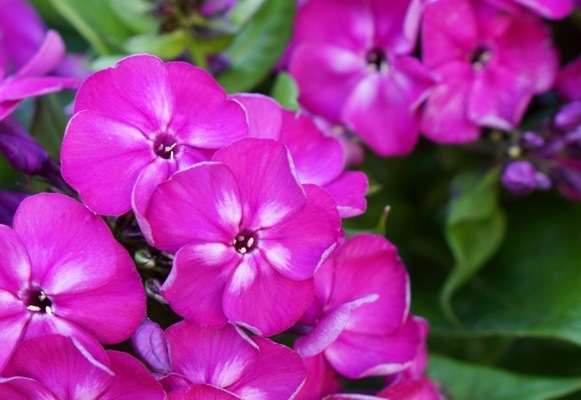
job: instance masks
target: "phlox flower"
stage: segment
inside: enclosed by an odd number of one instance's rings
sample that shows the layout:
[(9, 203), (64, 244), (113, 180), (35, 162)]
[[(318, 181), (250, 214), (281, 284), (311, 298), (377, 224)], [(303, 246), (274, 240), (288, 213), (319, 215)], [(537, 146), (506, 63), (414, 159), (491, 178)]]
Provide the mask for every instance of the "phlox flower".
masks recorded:
[(307, 369), (307, 376), (305, 382), (300, 391), (295, 398), (295, 400), (321, 400), (324, 396), (336, 393), (340, 393), (342, 389), (341, 383), (337, 374), (324, 357), (323, 352), (314, 356), (303, 358), (303, 361)]
[(172, 373), (161, 380), (169, 395), (168, 400), (251, 400), (256, 399), (285, 400), (292, 399), (304, 381), (306, 372), (301, 358), (288, 347), (260, 337), (250, 338), (239, 329), (230, 324), (217, 328), (203, 328), (189, 322), (183, 321), (168, 328), (166, 332), (172, 359)]
[(71, 77), (50, 76), (65, 59), (65, 47), (61, 37), (56, 31), (46, 29), (32, 7), (24, 0), (0, 0), (0, 120), (11, 114), (21, 101), (26, 98), (59, 91), (65, 88), (76, 88), (80, 83), (79, 79)]
[(375, 152), (384, 156), (405, 155), (413, 149), (418, 139), (419, 118), (418, 107), (425, 98), (433, 82), (431, 75), (419, 61), (411, 56), (415, 46), (422, 6), (420, 0), (372, 0), (368, 1), (352, 0), (310, 0), (298, 10), (288, 70), (296, 80), (300, 89), (299, 101), (308, 111), (322, 116), (334, 124), (345, 125), (355, 132)]
[(9, 362), (2, 372), (0, 379), (0, 398), (15, 400), (41, 399), (46, 400), (135, 400), (165, 400), (165, 394), (163, 388), (142, 364), (126, 353), (95, 348), (90, 353), (76, 339), (58, 335), (44, 335), (23, 342), (18, 346)]
[(348, 239), (340, 250), (327, 260), (315, 275), (316, 297), (310, 308), (301, 319), (296, 328), (304, 330), (306, 334), (295, 341), (294, 347), (302, 357), (311, 357), (323, 352), (326, 361), (340, 374), (352, 379), (369, 376), (393, 374), (402, 371), (409, 366), (418, 354), (422, 342), (419, 327), (409, 313), (410, 298), (409, 279), (404, 266), (398, 256), (396, 247), (380, 235), (363, 234)]
[(560, 19), (565, 17), (573, 11), (574, 0), (485, 0), (491, 3), (509, 10), (514, 10), (515, 7), (522, 6), (527, 8), (531, 11), (543, 17), (551, 19)]
[(6, 362), (18, 342), (47, 333), (57, 333), (76, 338), (86, 346), (91, 346), (95, 339), (106, 344), (121, 342), (131, 336), (145, 315), (145, 294), (138, 274), (131, 258), (125, 249), (115, 241), (105, 222), (76, 201), (60, 194), (39, 194), (23, 200), (14, 216), (13, 229), (0, 224), (0, 336), (3, 345), (0, 349), (0, 367)]
[(148, 55), (135, 55), (123, 59), (113, 67), (97, 72), (87, 79), (79, 89), (75, 102), (74, 115), (66, 129), (61, 154), (63, 178), (78, 192), (83, 202), (96, 213), (106, 215), (122, 215), (134, 207), (138, 218), (144, 212), (152, 190), (176, 171), (209, 159), (211, 152), (245, 136), (248, 129), (244, 110), (236, 101), (228, 99), (225, 92), (207, 72), (184, 62), (172, 62), (165, 64), (159, 58)]
[(344, 218), (351, 217), (362, 214), (366, 208), (365, 194), (368, 188), (368, 181), (366, 175), (359, 171), (345, 171), (345, 151), (340, 141), (333, 137), (325, 136), (310, 118), (284, 109), (272, 99), (266, 96), (257, 94), (237, 94), (232, 97), (239, 101), (244, 107), (248, 114), (249, 122), (249, 137), (274, 139), (286, 146), (291, 154), (298, 177), (302, 184), (313, 183), (324, 189), (335, 200), (340, 216)]
[(282, 144), (266, 139), (244, 139), (218, 151), (209, 162), (200, 163), (176, 174), (154, 191), (145, 217), (151, 228), (151, 244), (164, 251), (177, 252), (171, 272), (161, 289), (161, 293), (177, 313), (202, 325), (222, 325), (228, 321), (243, 325), (258, 334), (268, 336), (282, 331), (295, 323), (311, 302), (314, 289), (312, 279), (314, 272), (334, 247), (338, 237), (341, 223), (334, 200), (323, 190), (312, 184), (300, 185), (288, 151)]
[(513, 13), (497, 8), (482, 0), (440, 0), (427, 5), (424, 13), (422, 35), (423, 62), (440, 75), (440, 80), (429, 96), (423, 112), (422, 131), (431, 140), (442, 143), (463, 143), (477, 140), (482, 126), (511, 131), (518, 125), (534, 95), (550, 89), (553, 84), (557, 70), (558, 61), (548, 28), (543, 21), (528, 11), (518, 8)]

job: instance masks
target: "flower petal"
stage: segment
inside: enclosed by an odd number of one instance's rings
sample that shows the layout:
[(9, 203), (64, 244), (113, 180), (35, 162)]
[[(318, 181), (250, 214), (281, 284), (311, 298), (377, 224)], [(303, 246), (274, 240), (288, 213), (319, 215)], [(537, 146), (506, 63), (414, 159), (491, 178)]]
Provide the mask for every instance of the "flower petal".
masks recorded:
[(18, 101), (30, 97), (38, 96), (59, 91), (66, 88), (76, 88), (79, 84), (79, 80), (71, 78), (51, 77), (19, 77), (3, 83), (0, 86), (0, 101), (3, 102)]
[(280, 139), (282, 122), (283, 109), (276, 101), (269, 97), (261, 94), (251, 93), (237, 93), (229, 97), (241, 103), (247, 113), (249, 124), (248, 137), (255, 138), (260, 138), (278, 140)]
[(0, 348), (0, 371), (3, 368), (10, 358), (18, 343), (20, 342), (29, 319), (23, 310), (17, 311), (19, 304), (12, 296), (3, 291), (0, 291), (0, 309), (2, 309), (2, 315), (0, 315), (0, 342), (2, 345)]
[(23, 243), (14, 231), (6, 226), (0, 224), (0, 288), (9, 291), (13, 293), (17, 293), (26, 288), (30, 280), (31, 272), (30, 260), (26, 249)]
[(345, 171), (338, 178), (327, 184), (321, 187), (333, 198), (336, 204), (339, 214), (341, 218), (347, 218), (357, 216), (362, 214), (366, 211), (367, 203), (365, 197), (367, 193), (369, 185), (368, 179), (365, 173), (360, 171)]
[[(27, 63), (20, 68), (17, 73), (17, 77), (28, 77), (44, 75), (54, 70), (61, 61), (65, 55), (66, 51), (65, 45), (61, 37), (57, 31), (52, 30), (48, 30), (45, 35), (43, 40), (33, 57), (28, 60)], [(77, 81), (77, 85), (82, 82)]]
[(327, 362), (322, 354), (313, 357), (303, 358), (303, 361), (307, 369), (307, 377), (305, 382), (295, 400), (319, 400), (324, 396), (334, 393), (338, 393), (342, 391), (342, 387), (339, 378), (335, 372)]
[(52, 392), (36, 381), (32, 379), (24, 377), (13, 377), (11, 378), (0, 378), (0, 398), (14, 400), (59, 400)]
[(168, 400), (241, 400), (241, 398), (223, 389), (208, 385), (203, 384), (192, 386), (175, 391), (169, 393)]
[(415, 47), (419, 30), (419, 26), (422, 8), (422, 4), (421, 0), (394, 0), (390, 1), (382, 0), (371, 0), (371, 6), (375, 19), (375, 42), (384, 48), (388, 48), (398, 54), (410, 54)]

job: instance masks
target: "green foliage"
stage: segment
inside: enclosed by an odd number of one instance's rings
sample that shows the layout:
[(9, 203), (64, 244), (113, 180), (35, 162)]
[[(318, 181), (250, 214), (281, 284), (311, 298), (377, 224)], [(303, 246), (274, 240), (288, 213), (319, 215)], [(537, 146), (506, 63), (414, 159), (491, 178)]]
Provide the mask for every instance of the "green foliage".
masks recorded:
[(280, 72), (275, 80), (271, 94), (274, 99), (285, 108), (293, 111), (297, 111), (299, 107), (298, 100), (298, 96), (299, 92), (298, 87), (294, 79), (286, 72)]

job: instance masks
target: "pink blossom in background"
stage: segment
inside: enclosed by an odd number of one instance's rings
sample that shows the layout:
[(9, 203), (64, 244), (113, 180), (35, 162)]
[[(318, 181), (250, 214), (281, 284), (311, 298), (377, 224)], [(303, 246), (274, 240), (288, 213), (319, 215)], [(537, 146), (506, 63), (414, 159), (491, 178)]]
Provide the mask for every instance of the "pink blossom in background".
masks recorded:
[(161, 380), (169, 395), (169, 400), (205, 400), (209, 399), (224, 400), (253, 400), (257, 399), (284, 400), (292, 399), (305, 380), (306, 372), (301, 358), (288, 347), (260, 337), (250, 338), (235, 326), (227, 324), (219, 328), (203, 328), (191, 323), (183, 321), (168, 328), (166, 332), (172, 359), (172, 373)]
[(519, 124), (533, 96), (552, 88), (557, 70), (558, 60), (556, 51), (551, 42), (550, 32), (543, 21), (528, 11), (519, 9), (512, 14), (496, 8), (482, 0), (442, 0), (426, 5), (423, 22), (422, 39), (423, 59), (426, 65), (440, 75), (440, 80), (429, 96), (423, 112), (422, 131), (431, 140), (442, 143), (463, 143), (478, 140), (482, 126), (511, 131)]
[(302, 358), (307, 370), (307, 376), (304, 384), (294, 400), (321, 400), (324, 396), (335, 393), (340, 393), (342, 390), (341, 383), (337, 374), (329, 364), (322, 353), (311, 357)]
[(419, 125), (418, 107), (426, 97), (433, 82), (432, 76), (418, 60), (410, 56), (415, 47), (422, 5), (420, 0), (373, 0), (366, 2), (358, 0), (337, 1), (333, 0), (310, 0), (297, 13), (294, 38), (291, 45), (294, 49), (290, 55), (289, 69), (300, 88), (299, 100), (308, 111), (322, 116), (334, 124), (345, 125), (356, 133), (374, 151), (382, 156), (405, 155), (412, 151), (418, 139)]
[(162, 387), (142, 364), (126, 353), (115, 351), (105, 351), (101, 348), (93, 348), (91, 354), (76, 339), (58, 335), (44, 335), (21, 343), (16, 349), (12, 358), (3, 371), (0, 380), (0, 397), (4, 399), (19, 400), (39, 399), (46, 400), (90, 400), (165, 400), (165, 394)]
[(327, 191), (336, 202), (339, 213), (342, 218), (352, 217), (362, 214), (366, 208), (365, 194), (368, 188), (368, 181), (366, 175), (360, 171), (345, 171), (345, 151), (339, 140), (335, 138), (325, 136), (317, 127), (311, 118), (303, 115), (297, 116), (295, 112), (284, 109), (272, 99), (266, 96), (258, 94), (237, 94), (232, 97), (240, 102), (248, 113), (249, 123), (249, 137), (275, 139), (285, 145), (291, 154), (301, 184), (313, 183)]
[(574, 0), (485, 0), (488, 2), (502, 8), (508, 9), (509, 11), (513, 11), (515, 7), (522, 6), (527, 8), (531, 11), (543, 17), (551, 19), (561, 19), (567, 16), (573, 11), (573, 6)]
[(159, 58), (148, 55), (133, 55), (122, 60), (114, 67), (99, 71), (86, 80), (79, 90), (75, 102), (74, 115), (66, 130), (61, 153), (63, 177), (79, 194), (84, 203), (95, 212), (104, 215), (122, 215), (134, 207), (139, 218), (145, 211), (152, 190), (176, 171), (209, 159), (213, 151), (245, 136), (248, 129), (245, 112), (237, 102), (228, 99), (225, 92), (207, 72), (184, 62), (172, 62), (165, 64)]
[(86, 346), (92, 347), (95, 340), (108, 344), (121, 342), (131, 336), (145, 315), (145, 294), (138, 274), (131, 258), (125, 249), (115, 241), (105, 222), (74, 200), (59, 194), (39, 194), (23, 200), (14, 216), (13, 229), (0, 225), (0, 335), (3, 345), (0, 349), (0, 367), (6, 362), (18, 342), (47, 333), (57, 333), (76, 338)]
[(23, 99), (54, 92), (67, 88), (76, 88), (82, 81), (76, 77), (64, 77), (54, 76), (55, 70), (65, 59), (65, 47), (61, 37), (56, 31), (46, 29), (33, 8), (25, 0), (0, 0), (0, 120), (12, 113)]
[(218, 326), (230, 321), (240, 324), (258, 334), (268, 336), (283, 331), (295, 323), (312, 301), (314, 288), (311, 276), (334, 247), (339, 235), (341, 221), (334, 201), (327, 193), (315, 185), (299, 183), (289, 152), (282, 144), (266, 139), (244, 139), (218, 151), (209, 162), (201, 163), (177, 173), (155, 190), (145, 217), (151, 227), (152, 236), (149, 241), (156, 247), (167, 252), (177, 252), (171, 272), (162, 288), (162, 294), (176, 313), (201, 325)]
[(579, 57), (561, 69), (557, 77), (556, 84), (555, 84), (557, 91), (562, 98), (568, 101), (581, 101), (581, 57)]
[(406, 270), (397, 253), (397, 249), (382, 236), (365, 234), (355, 236), (346, 241), (341, 249), (324, 263), (315, 276), (316, 297), (314, 302), (299, 322), (297, 328), (305, 330), (306, 335), (296, 340), (294, 347), (302, 357), (312, 357), (322, 352), (328, 362), (337, 372), (351, 379), (398, 373), (409, 367), (418, 354), (422, 343), (419, 326), (409, 314), (410, 299), (409, 280)]

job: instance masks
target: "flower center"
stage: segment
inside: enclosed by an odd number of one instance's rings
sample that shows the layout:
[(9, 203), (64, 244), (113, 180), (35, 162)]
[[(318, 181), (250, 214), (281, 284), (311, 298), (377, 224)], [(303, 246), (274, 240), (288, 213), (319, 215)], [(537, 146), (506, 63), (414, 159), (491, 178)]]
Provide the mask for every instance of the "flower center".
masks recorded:
[(45, 295), (44, 291), (36, 289), (37, 290), (32, 290), (27, 293), (26, 301), (27, 307), (29, 311), (52, 315), (53, 314), (52, 305), (52, 301)]
[(236, 251), (242, 254), (245, 254), (251, 251), (255, 248), (257, 243), (257, 239), (254, 233), (249, 231), (243, 231), (238, 234), (233, 240), (233, 244)]
[(491, 51), (487, 47), (483, 46), (479, 46), (470, 54), (470, 62), (475, 69), (481, 69), (490, 61), (491, 57)]
[(387, 72), (389, 69), (389, 65), (387, 61), (387, 57), (385, 53), (382, 49), (376, 48), (369, 51), (366, 56), (366, 60), (369, 68), (374, 71), (381, 72)]
[(177, 144), (176, 139), (169, 135), (165, 134), (159, 136), (154, 143), (154, 150), (156, 154), (162, 158), (167, 159), (173, 159), (176, 151)]

